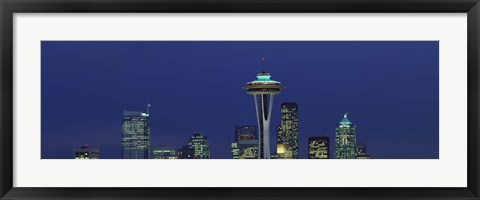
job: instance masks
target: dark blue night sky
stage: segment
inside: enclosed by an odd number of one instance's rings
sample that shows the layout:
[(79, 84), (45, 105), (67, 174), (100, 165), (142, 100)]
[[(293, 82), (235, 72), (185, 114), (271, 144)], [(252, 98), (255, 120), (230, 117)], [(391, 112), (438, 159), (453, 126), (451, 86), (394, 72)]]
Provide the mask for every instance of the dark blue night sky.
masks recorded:
[(195, 42), (191, 41), (177, 42), (150, 41), (140, 42), (79, 42), (43, 41), (42, 46), (42, 86), (42, 141), (41, 158), (46, 159), (73, 158), (73, 150), (86, 143), (101, 150), (101, 158), (121, 158), (121, 119), (123, 110), (145, 111), (147, 103), (151, 103), (151, 146), (166, 145), (180, 147), (186, 143), (194, 131), (201, 131), (208, 137), (212, 158), (230, 158), (230, 144), (233, 140), (235, 125), (256, 124), (253, 96), (246, 94), (242, 87), (262, 70), (261, 56), (267, 58), (265, 69), (272, 75), (272, 79), (282, 82), (287, 88), (275, 98), (271, 128), (272, 152), (275, 152), (276, 127), (280, 122), (280, 103), (285, 102), (296, 102), (299, 107), (299, 142), (300, 158), (307, 158), (307, 137), (329, 135), (333, 148), (335, 128), (345, 112), (349, 112), (349, 119), (357, 125), (357, 143), (365, 143), (372, 158), (438, 158), (439, 144), (439, 67), (438, 41), (386, 42), (285, 41), (271, 42)]

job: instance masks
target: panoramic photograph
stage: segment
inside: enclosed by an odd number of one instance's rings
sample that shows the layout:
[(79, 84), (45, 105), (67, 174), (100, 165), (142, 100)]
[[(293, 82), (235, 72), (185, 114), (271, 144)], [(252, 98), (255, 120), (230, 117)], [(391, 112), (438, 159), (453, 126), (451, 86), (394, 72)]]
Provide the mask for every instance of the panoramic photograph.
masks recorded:
[(41, 41), (41, 159), (308, 159), (439, 159), (439, 41)]

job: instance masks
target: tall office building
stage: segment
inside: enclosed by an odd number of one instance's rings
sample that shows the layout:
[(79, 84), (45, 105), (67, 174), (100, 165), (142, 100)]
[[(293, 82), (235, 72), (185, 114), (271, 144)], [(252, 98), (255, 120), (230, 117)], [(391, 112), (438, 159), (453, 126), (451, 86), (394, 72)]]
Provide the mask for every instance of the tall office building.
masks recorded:
[(348, 113), (345, 113), (343, 118), (337, 126), (336, 128), (335, 143), (335, 159), (355, 159), (356, 157), (356, 125), (351, 122), (347, 117)]
[(329, 137), (324, 136), (322, 137), (308, 137), (308, 159), (328, 159), (330, 158), (329, 141)]
[(194, 132), (193, 137), (192, 135), (187, 145), (188, 146), (186, 152), (191, 151), (193, 151), (193, 159), (210, 159), (210, 153), (209, 144), (206, 136), (203, 136), (201, 132)]
[(240, 140), (246, 140), (257, 139), (257, 127), (252, 125), (244, 125), (242, 126), (235, 126), (234, 132), (235, 134), (235, 142), (237, 142)]
[(270, 74), (266, 72), (262, 72), (257, 75), (257, 79), (253, 81), (248, 82), (246, 87), (243, 88), (247, 90), (247, 94), (253, 95), (254, 99), (258, 125), (259, 133), (258, 141), (259, 143), (259, 148), (258, 159), (270, 159), (270, 124), (271, 114), (274, 96), (279, 93), (284, 88), (279, 81), (275, 81), (270, 79)]
[(177, 159), (178, 157), (177, 150), (175, 147), (165, 146), (161, 146), (152, 149), (152, 158), (155, 159)]
[(369, 154), (367, 154), (367, 148), (365, 144), (358, 144), (357, 147), (356, 154), (356, 158), (359, 159), (369, 159), (371, 158)]
[[(292, 151), (292, 159), (298, 159), (298, 105), (295, 103), (291, 103), (287, 102), (281, 104), (281, 124), (277, 128), (277, 146), (283, 144), (279, 146), (284, 148), (288, 146)], [(287, 146), (281, 146), (285, 144)], [(281, 158), (280, 154), (278, 158)], [(278, 155), (278, 148), (277, 153)]]
[(90, 148), (87, 143), (84, 145), (77, 149), (74, 149), (74, 159), (99, 159), (99, 155), (100, 153), (99, 149), (95, 148)]
[[(122, 121), (122, 159), (149, 159), (150, 141), (150, 135), (149, 118), (148, 107), (147, 109), (147, 113), (131, 111), (124, 111)], [(150, 105), (147, 106), (150, 107)]]

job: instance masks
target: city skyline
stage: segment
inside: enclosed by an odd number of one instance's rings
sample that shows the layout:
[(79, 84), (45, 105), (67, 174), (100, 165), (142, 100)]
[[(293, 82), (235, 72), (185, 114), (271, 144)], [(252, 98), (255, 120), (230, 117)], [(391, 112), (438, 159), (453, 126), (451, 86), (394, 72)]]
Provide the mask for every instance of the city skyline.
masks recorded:
[[(123, 111), (121, 144), (122, 148), (122, 159), (210, 159), (210, 152), (207, 137), (200, 132), (196, 131), (187, 143), (180, 148), (166, 145), (155, 145), (150, 143), (149, 114), (151, 104), (147, 104), (147, 112), (137, 111)], [(262, 131), (254, 125), (234, 125), (234, 141), (231, 145), (232, 159), (298, 159), (298, 105), (293, 102), (283, 102), (281, 105), (281, 123), (277, 128), (277, 144), (275, 149), (267, 156), (261, 156), (259, 148), (262, 142), (258, 140), (258, 132)], [(357, 127), (347, 118), (348, 112), (344, 116), (337, 126), (335, 136), (335, 157), (330, 156), (330, 141), (328, 136), (324, 136), (308, 137), (308, 159), (371, 159), (371, 157), (367, 152), (365, 143), (357, 144), (355, 139), (356, 135), (355, 128)], [(83, 144), (80, 149), (74, 149), (74, 159), (99, 159), (99, 148), (92, 148), (87, 144)], [(347, 141), (347, 156), (337, 152), (344, 152), (345, 144), (337, 141), (342, 139)], [(346, 128), (348, 128), (344, 131), (338, 131)], [(349, 131), (351, 126), (353, 131)]]
[[(70, 159), (72, 147), (85, 143), (101, 149), (101, 158), (120, 158), (118, 139), (120, 132), (118, 110), (140, 110), (147, 103), (152, 103), (151, 114), (151, 144), (177, 147), (187, 142), (189, 135), (196, 131), (200, 131), (207, 136), (211, 149), (211, 158), (230, 158), (233, 127), (240, 124), (252, 125), (256, 123), (253, 101), (240, 88), (264, 67), (287, 86), (285, 94), (279, 95), (273, 106), (271, 127), (280, 125), (280, 102), (297, 102), (300, 108), (298, 143), (300, 158), (307, 158), (307, 138), (328, 133), (331, 141), (338, 120), (334, 117), (349, 111), (353, 115), (358, 126), (358, 140), (368, 145), (368, 153), (374, 158), (438, 158), (438, 42), (42, 42), (42, 158), (67, 158), (63, 152), (69, 144)], [(407, 142), (409, 137), (415, 137), (410, 149), (402, 149), (400, 144)], [(271, 128), (271, 150), (275, 144), (275, 129)], [(263, 56), (267, 57), (266, 65), (259, 64), (259, 59)], [(69, 73), (63, 66), (73, 67), (75, 74)], [(90, 81), (86, 84), (82, 82), (86, 78)], [(417, 116), (411, 115), (414, 109)], [(389, 125), (386, 120), (396, 125)]]

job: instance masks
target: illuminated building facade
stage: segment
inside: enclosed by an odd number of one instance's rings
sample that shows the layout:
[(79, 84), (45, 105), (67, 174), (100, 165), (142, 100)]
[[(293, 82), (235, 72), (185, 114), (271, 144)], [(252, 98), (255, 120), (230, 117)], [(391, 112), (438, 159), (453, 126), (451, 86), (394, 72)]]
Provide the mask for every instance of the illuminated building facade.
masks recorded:
[(329, 137), (323, 136), (325, 137), (309, 137), (308, 140), (308, 159), (328, 159), (330, 158), (329, 141)]
[(159, 147), (153, 148), (152, 153), (152, 158), (155, 159), (177, 159), (178, 157), (177, 149), (174, 147), (164, 146)]
[(256, 145), (249, 145), (242, 147), (242, 153), (240, 155), (240, 159), (258, 159), (258, 144), (254, 144)]
[(356, 125), (351, 122), (348, 118), (348, 113), (346, 113), (343, 118), (337, 126), (336, 128), (335, 143), (335, 159), (355, 159), (356, 157)]
[(193, 137), (192, 135), (187, 145), (193, 152), (193, 159), (210, 159), (210, 153), (209, 144), (206, 136), (203, 136), (201, 132), (194, 132)]
[(74, 158), (77, 159), (99, 159), (99, 155), (100, 153), (99, 149), (94, 148), (90, 148), (87, 143), (86, 145), (82, 145), (79, 149), (74, 149)]
[(369, 159), (371, 158), (369, 154), (367, 154), (367, 148), (365, 144), (359, 144), (358, 146), (357, 144), (356, 158), (359, 159)]
[(276, 152), (277, 159), (293, 159), (294, 154), (293, 156), (294, 151), (292, 145), (288, 144), (277, 144), (277, 154)]
[(255, 126), (249, 125), (246, 125), (242, 126), (235, 126), (234, 133), (235, 131), (235, 142), (237, 142), (240, 140), (248, 140), (257, 139), (257, 127)]
[[(298, 159), (298, 105), (295, 103), (281, 103), (281, 124), (277, 128), (277, 148), (279, 144), (285, 144), (281, 147), (287, 147), (292, 150), (292, 159)], [(280, 154), (278, 158), (281, 158)]]
[(231, 147), (232, 159), (240, 159), (240, 151), (238, 147), (238, 143), (235, 142), (231, 144)]
[(274, 97), (277, 93), (278, 95), (283, 87), (280, 82), (276, 81), (270, 79), (270, 74), (266, 72), (262, 72), (257, 75), (257, 79), (253, 81), (247, 83), (247, 86), (243, 88), (247, 91), (247, 94), (253, 95), (254, 99), (258, 125), (259, 132), (258, 143), (259, 148), (258, 159), (270, 159), (270, 124), (271, 114)]
[(150, 137), (149, 114), (147, 110), (147, 113), (131, 111), (124, 111), (122, 121), (122, 159), (149, 159), (150, 143)]
[(259, 143), (257, 139), (251, 139), (247, 140), (240, 140), (231, 144), (232, 150), (232, 158), (235, 159), (258, 159), (258, 143)]
[(257, 132), (257, 127), (255, 126), (249, 125), (245, 125), (243, 126), (235, 126), (234, 130), (235, 136), (235, 140), (236, 141), (231, 144), (232, 156), (233, 159), (257, 159), (258, 157), (258, 152), (259, 140), (256, 138), (258, 137)]

